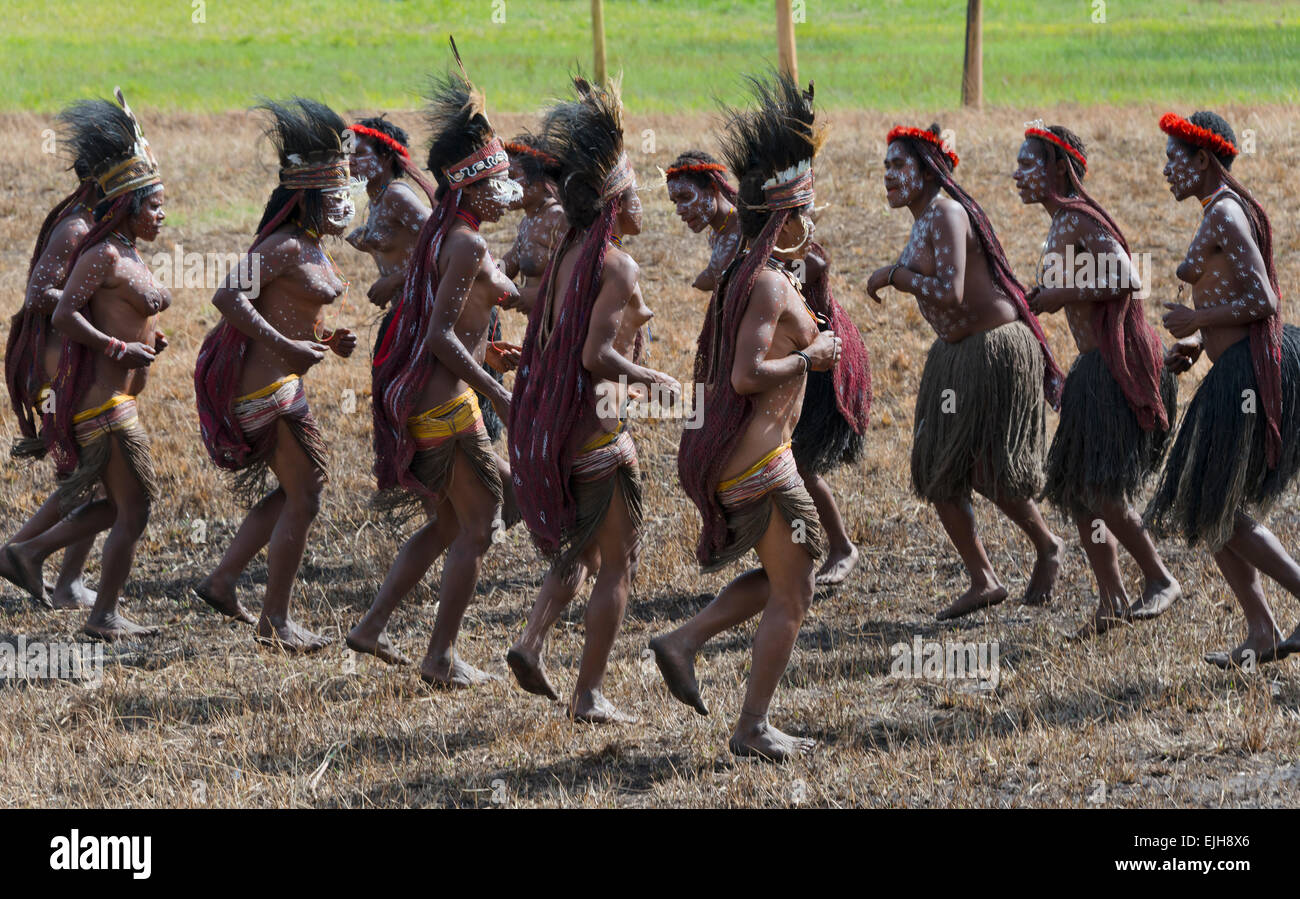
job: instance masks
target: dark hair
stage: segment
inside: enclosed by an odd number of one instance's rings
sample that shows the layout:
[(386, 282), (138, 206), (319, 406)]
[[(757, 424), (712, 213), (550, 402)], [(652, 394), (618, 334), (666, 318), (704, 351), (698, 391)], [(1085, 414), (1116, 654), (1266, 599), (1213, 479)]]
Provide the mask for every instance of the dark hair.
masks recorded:
[(442, 169), (469, 156), (492, 140), (494, 133), (485, 111), (483, 94), (462, 78), (448, 74), (433, 79), (426, 100), (425, 117), (432, 133), (426, 166), (434, 176), (437, 186), (434, 200), (440, 200), (450, 186)]
[[(1227, 121), (1221, 116), (1211, 111), (1197, 111), (1188, 117), (1187, 121), (1196, 126), (1205, 129), (1230, 142), (1233, 146), (1237, 146), (1237, 139), (1234, 131)], [(1205, 150), (1217, 158), (1225, 170), (1230, 169), (1235, 158), (1232, 154), (1219, 154), (1209, 150)], [(1194, 151), (1202, 148), (1183, 142)]]
[[(322, 162), (342, 153), (342, 132), (347, 129), (344, 120), (328, 106), (315, 100), (296, 97), (284, 103), (265, 100), (255, 108), (269, 112), (271, 119), (266, 135), (275, 147), (281, 168), (294, 164), (290, 156), (298, 157), (306, 162)], [(324, 203), (321, 188), (304, 189), (298, 223), (320, 233), (324, 227)], [(259, 235), (294, 197), (297, 192), (278, 185), (270, 195), (257, 229)]]
[[(1036, 140), (1044, 149), (1049, 162), (1064, 160), (1074, 172), (1075, 177), (1080, 180), (1085, 176), (1086, 169), (1084, 164), (1056, 145), (1042, 138), (1031, 137), (1026, 139)], [(1084, 143), (1075, 133), (1063, 126), (1053, 125), (1044, 129), (1063, 141), (1082, 156), (1086, 162), (1087, 152)], [(1065, 185), (1067, 195), (1074, 195), (1074, 189), (1071, 178), (1067, 177)]]
[(576, 229), (588, 229), (603, 211), (602, 190), (606, 177), (616, 167), (623, 152), (621, 109), (616, 94), (595, 87), (581, 77), (575, 77), (574, 82), (579, 94), (579, 100), (562, 102), (547, 111), (543, 124), (542, 138), (545, 148), (557, 159), (559, 166), (557, 186), (559, 198), (569, 224)]
[(726, 121), (722, 141), (722, 153), (739, 184), (738, 220), (744, 237), (751, 240), (761, 232), (771, 215), (768, 210), (756, 208), (764, 204), (763, 183), (777, 173), (812, 157), (820, 143), (820, 137), (814, 130), (813, 92), (811, 82), (806, 92), (784, 73), (768, 83), (753, 76), (748, 77), (757, 108), (745, 111), (723, 108)]
[[(359, 119), (358, 124), (379, 132), (390, 138), (409, 150), (409, 136), (405, 130), (381, 116)], [(392, 175), (399, 178), (405, 174), (405, 168), (397, 153), (388, 146), (378, 141), (372, 141), (377, 155), (382, 159), (387, 161)]]
[[(531, 184), (543, 179), (558, 183), (560, 172), (558, 161), (550, 162), (529, 153), (518, 153), (511, 156), (511, 160), (518, 163), (527, 182)], [(523, 145), (547, 154), (554, 160), (554, 155), (546, 148), (545, 143), (540, 136), (529, 132), (523, 132), (512, 138), (511, 143)]]

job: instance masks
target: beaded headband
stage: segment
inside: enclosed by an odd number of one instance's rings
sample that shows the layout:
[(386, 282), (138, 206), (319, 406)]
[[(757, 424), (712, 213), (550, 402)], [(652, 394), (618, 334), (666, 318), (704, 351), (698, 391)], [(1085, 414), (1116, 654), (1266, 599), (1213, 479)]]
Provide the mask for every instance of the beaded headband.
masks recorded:
[(453, 189), (459, 190), (479, 181), (507, 172), (509, 168), (509, 157), (500, 139), (495, 137), (488, 143), (467, 157), (443, 169), (443, 173)]

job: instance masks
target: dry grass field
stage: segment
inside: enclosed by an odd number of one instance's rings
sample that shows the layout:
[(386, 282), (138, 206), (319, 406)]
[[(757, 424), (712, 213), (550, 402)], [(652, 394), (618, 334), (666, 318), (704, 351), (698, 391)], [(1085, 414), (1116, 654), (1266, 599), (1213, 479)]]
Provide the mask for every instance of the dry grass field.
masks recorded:
[[(217, 316), (204, 289), (178, 289), (162, 323), (171, 339), (139, 404), (164, 487), (125, 594), (129, 615), (166, 628), (153, 642), (110, 647), (103, 685), (0, 681), (0, 806), (833, 806), (1285, 806), (1300, 803), (1300, 675), (1291, 661), (1246, 676), (1213, 671), (1199, 659), (1204, 651), (1235, 645), (1244, 629), (1235, 603), (1206, 552), (1162, 545), (1187, 598), (1162, 618), (1079, 646), (1066, 640), (1094, 604), (1094, 586), (1072, 527), (1053, 512), (1050, 521), (1071, 546), (1054, 601), (1029, 611), (1012, 603), (943, 627), (932, 617), (966, 582), (932, 511), (908, 492), (908, 459), (913, 398), (932, 333), (909, 298), (893, 292), (877, 307), (863, 292), (868, 274), (897, 256), (911, 222), (905, 210), (887, 211), (880, 182), (883, 136), (895, 117), (842, 112), (831, 116), (832, 136), (819, 166), (820, 238), (833, 255), (835, 293), (861, 327), (873, 359), (876, 398), (865, 460), (830, 478), (863, 560), (845, 586), (818, 594), (772, 709), (776, 724), (821, 741), (817, 753), (783, 767), (736, 761), (725, 748), (747, 675), (750, 629), (723, 636), (706, 648), (698, 669), (713, 716), (702, 719), (667, 695), (645, 643), (698, 609), (727, 577), (699, 575), (692, 556), (699, 520), (676, 480), (677, 422), (646, 423), (636, 433), (647, 485), (644, 559), (607, 680), (607, 695), (640, 723), (610, 729), (571, 725), (558, 708), (518, 690), (503, 657), (522, 624), (544, 569), (521, 527), (490, 553), (458, 650), (502, 679), (472, 692), (431, 694), (410, 669), (391, 668), (345, 650), (340, 639), (368, 605), (398, 544), (366, 507), (372, 484), (367, 358), (325, 360), (307, 377), (309, 397), (333, 450), (331, 478), (294, 599), (298, 616), (339, 641), (319, 656), (292, 660), (258, 649), (248, 628), (223, 623), (188, 592), (215, 562), (241, 517), (199, 444), (191, 378), (197, 346)], [(1126, 228), (1135, 251), (1152, 253), (1151, 319), (1176, 290), (1173, 274), (1201, 210), (1172, 202), (1160, 176), (1164, 140), (1151, 109), (1022, 109), (952, 114), (963, 182), (988, 210), (1022, 279), (1031, 278), (1048, 222), (1040, 210), (1021, 208), (1010, 179), (1023, 121), (1040, 116), (1075, 127), (1091, 146), (1091, 189)], [(274, 176), (251, 114), (156, 116), (140, 110), (167, 177), (169, 221), (157, 249), (232, 253), (244, 248)], [(634, 155), (646, 202), (645, 233), (630, 241), (655, 318), (652, 363), (685, 379), (705, 299), (688, 285), (705, 260), (705, 246), (675, 218), (654, 172), (687, 146), (713, 147), (710, 116), (641, 118), (630, 112), (631, 146), (652, 128), (656, 153)], [(0, 152), (12, 165), (0, 189), (0, 292), (8, 311), (18, 304), (35, 227), (70, 181), (54, 157), (39, 152), (44, 117), (1, 116)], [(1291, 108), (1221, 109), (1238, 130), (1255, 129), (1257, 150), (1234, 167), (1272, 214), (1283, 292), (1300, 294), (1300, 217), (1294, 202), (1300, 156), (1296, 110)], [(923, 640), (999, 641), (1002, 679), (994, 691), (965, 690), (960, 683), (890, 678), (890, 647)], [(78, 640), (80, 613), (42, 611), (5, 584), (0, 592), (0, 634), (49, 641)], [(31, 468), (0, 463), (0, 530), (10, 535), (43, 498), (53, 479), (47, 463)], [(976, 512), (995, 567), (1017, 596), (1033, 558), (1027, 541), (983, 501)], [(339, 318), (370, 344), (377, 316), (364, 300), (373, 265), (340, 241), (333, 254), (354, 285)], [(393, 618), (392, 637), (410, 655), (422, 653), (431, 627), (440, 567)], [(556, 630), (547, 658), (553, 678), (571, 687), (583, 636), (580, 601)], [(1290, 499), (1269, 519), (1285, 545), (1300, 549), (1300, 520)], [(1063, 366), (1075, 355), (1066, 326), (1059, 315), (1044, 322)], [(1286, 632), (1300, 620), (1300, 604), (1268, 585)], [(241, 596), (256, 608), (266, 569), (259, 559), (241, 584)], [(498, 256), (514, 232), (512, 217), (484, 229)], [(1207, 362), (1182, 379), (1184, 404)], [(6, 413), (0, 439), (6, 446), (16, 428)], [(501, 132), (526, 123), (520, 117), (500, 117)], [(416, 115), (396, 116), (419, 135)], [(347, 413), (346, 390), (361, 398)], [(523, 335), (516, 317), (506, 336)]]

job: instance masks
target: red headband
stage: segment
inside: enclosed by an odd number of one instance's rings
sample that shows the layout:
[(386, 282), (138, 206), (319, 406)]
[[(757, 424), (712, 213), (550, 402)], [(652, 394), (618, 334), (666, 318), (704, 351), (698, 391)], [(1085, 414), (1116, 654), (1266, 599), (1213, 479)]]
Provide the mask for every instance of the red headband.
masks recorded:
[(953, 168), (957, 167), (959, 160), (958, 155), (949, 150), (945, 149), (940, 139), (930, 131), (911, 127), (897, 126), (888, 133), (887, 144), (891, 143), (900, 138), (909, 138), (927, 142), (938, 148), (949, 160)]
[(558, 159), (552, 155), (541, 150), (523, 143), (512, 141), (508, 141), (503, 144), (509, 155), (527, 155), (537, 159), (543, 163), (550, 166), (558, 165)]
[(696, 163), (694, 164), (684, 164), (677, 166), (670, 167), (665, 173), (665, 179), (676, 177), (680, 175), (690, 173), (717, 172), (725, 175), (727, 171), (726, 167), (720, 164), (714, 163)]
[(1208, 150), (1214, 154), (1235, 157), (1239, 151), (1233, 143), (1207, 129), (1195, 125), (1189, 121), (1173, 113), (1166, 113), (1159, 119), (1159, 127), (1166, 134), (1197, 147)]
[(1050, 131), (1034, 127), (1026, 128), (1025, 138), (1035, 138), (1043, 140), (1060, 148), (1079, 163), (1086, 172), (1087, 161), (1083, 154)]
[(370, 138), (384, 145), (403, 158), (409, 160), (410, 156), (409, 150), (397, 140), (378, 130), (359, 124), (353, 124), (349, 128), (354, 134)]

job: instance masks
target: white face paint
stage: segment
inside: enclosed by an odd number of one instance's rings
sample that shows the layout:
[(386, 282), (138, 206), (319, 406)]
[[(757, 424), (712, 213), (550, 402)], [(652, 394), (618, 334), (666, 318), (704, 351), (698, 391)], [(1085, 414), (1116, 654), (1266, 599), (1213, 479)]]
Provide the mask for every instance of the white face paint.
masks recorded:
[(323, 193), (324, 207), (324, 215), (327, 223), (333, 233), (341, 233), (352, 220), (355, 214), (355, 205), (352, 199), (350, 190), (345, 187)]
[(508, 208), (522, 200), (523, 196), (523, 190), (520, 184), (516, 181), (507, 177), (495, 177), (487, 180), (488, 190), (488, 199), (503, 206)]
[(1043, 154), (1043, 147), (1034, 145), (1041, 142), (1025, 140), (1022, 145), (1017, 158), (1017, 168), (1012, 175), (1024, 204), (1041, 203), (1049, 194), (1049, 179), (1047, 159)]
[(1202, 174), (1193, 166), (1195, 153), (1182, 143), (1170, 137), (1167, 142), (1167, 162), (1163, 173), (1176, 199), (1181, 200), (1192, 194), (1200, 182)]

